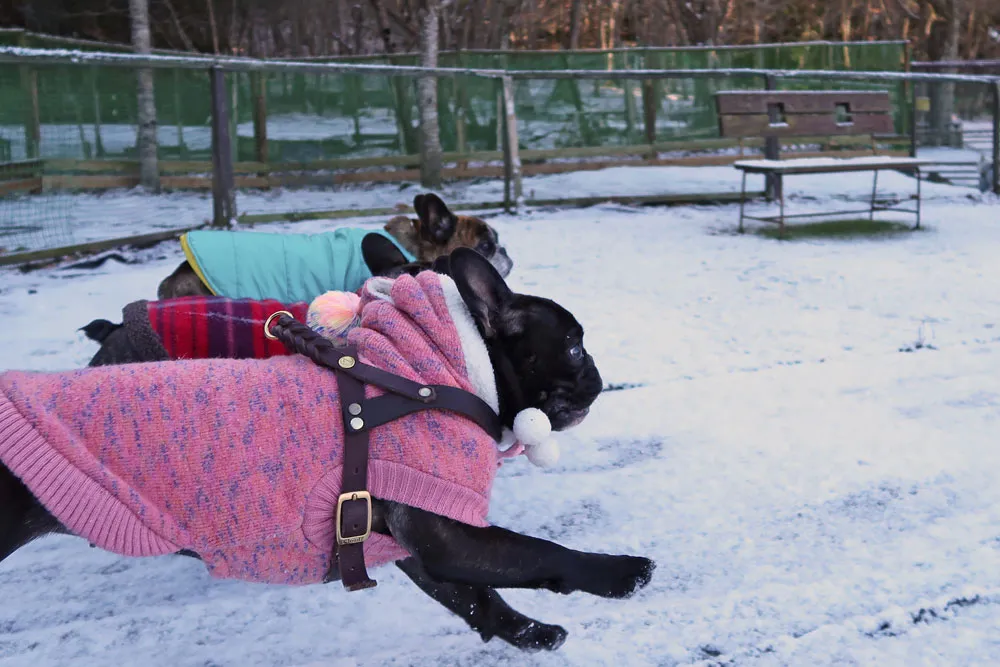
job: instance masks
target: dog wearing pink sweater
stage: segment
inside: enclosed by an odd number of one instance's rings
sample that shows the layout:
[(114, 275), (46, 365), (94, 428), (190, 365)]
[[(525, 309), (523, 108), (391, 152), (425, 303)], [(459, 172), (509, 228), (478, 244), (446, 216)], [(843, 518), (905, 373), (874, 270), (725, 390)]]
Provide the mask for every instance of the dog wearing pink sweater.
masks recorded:
[[(336, 374), (300, 355), (259, 360), (207, 360), (133, 364), (57, 373), (6, 372), (0, 376), (0, 560), (37, 536), (57, 532), (79, 535), (97, 546), (128, 557), (181, 553), (201, 559), (213, 576), (296, 586), (338, 578), (334, 555), (335, 516), (344, 467), (344, 422)], [(646, 558), (581, 552), (487, 524), (491, 486), (501, 457), (496, 441), (471, 418), (446, 410), (420, 410), (370, 431), (367, 487), (372, 497), (371, 534), (363, 548), (368, 568), (394, 561), (420, 588), (461, 617), (486, 640), (495, 636), (523, 649), (556, 649), (567, 638), (564, 628), (535, 621), (508, 607), (495, 588), (542, 588), (564, 593), (582, 591), (605, 597), (627, 597), (649, 582), (654, 564)], [(544, 415), (557, 432), (581, 421), (603, 387), (598, 371), (583, 347), (583, 330), (570, 313), (548, 299), (512, 293), (494, 268), (473, 250), (460, 249), (451, 255), (451, 278), (433, 273), (370, 280), (363, 290), (359, 324), (348, 338), (360, 362), (423, 385), (454, 387), (474, 395), (491, 408), (506, 428), (513, 428), (516, 415), (530, 409)], [(383, 390), (369, 384), (364, 398), (376, 398)]]

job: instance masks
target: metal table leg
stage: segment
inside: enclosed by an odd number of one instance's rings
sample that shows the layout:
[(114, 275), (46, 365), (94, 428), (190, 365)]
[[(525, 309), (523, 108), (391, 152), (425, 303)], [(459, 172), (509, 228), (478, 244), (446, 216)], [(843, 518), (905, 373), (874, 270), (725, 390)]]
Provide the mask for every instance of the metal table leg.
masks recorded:
[(745, 195), (745, 188), (747, 173), (744, 169), (742, 172), (740, 207), (739, 227), (738, 229), (739, 233), (744, 233), (744, 217)]
[(779, 221), (780, 223), (779, 234), (779, 238), (784, 238), (785, 234), (785, 203), (784, 190), (782, 186), (779, 193), (780, 211)]
[(879, 170), (875, 168), (874, 173), (873, 184), (871, 200), (870, 209), (870, 221), (874, 220), (875, 203), (876, 203), (877, 186)]

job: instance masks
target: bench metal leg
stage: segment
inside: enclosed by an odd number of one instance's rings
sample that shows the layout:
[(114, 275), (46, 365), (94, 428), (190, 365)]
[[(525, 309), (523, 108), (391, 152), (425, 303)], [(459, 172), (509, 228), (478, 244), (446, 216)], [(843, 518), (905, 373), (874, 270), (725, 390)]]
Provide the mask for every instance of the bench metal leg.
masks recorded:
[(784, 238), (785, 234), (785, 202), (784, 191), (781, 187), (779, 190), (780, 213), (779, 220), (780, 225), (779, 232), (779, 238)]
[(876, 203), (877, 187), (879, 170), (877, 168), (874, 172), (873, 185), (871, 198), (870, 211), (870, 221), (874, 220), (875, 205)]
[(916, 213), (916, 224), (915, 229), (920, 229), (921, 221), (921, 180), (919, 166), (915, 171), (917, 182), (917, 190)]
[(747, 174), (745, 170), (742, 173), (741, 195), (740, 202), (740, 209), (739, 226), (738, 230), (740, 234), (744, 232), (744, 218), (745, 196), (745, 189)]

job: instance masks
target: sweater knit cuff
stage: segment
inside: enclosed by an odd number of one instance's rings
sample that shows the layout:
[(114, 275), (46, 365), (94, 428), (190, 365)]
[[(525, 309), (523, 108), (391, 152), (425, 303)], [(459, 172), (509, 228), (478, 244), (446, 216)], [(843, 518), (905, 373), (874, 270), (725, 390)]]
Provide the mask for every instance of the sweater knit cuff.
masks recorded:
[(0, 392), (0, 459), (12, 473), (29, 486), (37, 499), (53, 515), (61, 518), (63, 525), (71, 532), (87, 539), (98, 546), (122, 555), (135, 556), (162, 555), (179, 551), (178, 547), (150, 530), (126, 507), (114, 496), (85, 474), (67, 462), (17, 409), (7, 396)]

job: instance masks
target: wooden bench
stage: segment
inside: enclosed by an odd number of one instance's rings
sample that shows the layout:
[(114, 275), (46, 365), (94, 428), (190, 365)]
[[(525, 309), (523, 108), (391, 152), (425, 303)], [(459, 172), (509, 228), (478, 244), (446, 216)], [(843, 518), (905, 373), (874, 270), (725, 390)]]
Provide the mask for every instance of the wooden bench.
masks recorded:
[[(739, 160), (732, 165), (742, 171), (739, 229), (743, 233), (745, 219), (778, 223), (783, 236), (786, 219), (866, 213), (872, 221), (876, 211), (899, 211), (916, 215), (916, 228), (920, 227), (920, 167), (931, 161), (914, 158), (877, 155), (877, 137), (895, 134), (889, 95), (886, 91), (727, 91), (716, 93), (720, 136), (730, 138), (762, 137), (766, 139), (765, 160)], [(784, 175), (845, 173), (870, 171), (874, 173), (871, 201), (868, 209), (785, 215), (783, 179)], [(836, 158), (779, 159), (779, 139), (789, 137), (841, 136), (842, 135), (870, 135), (872, 139), (872, 156)], [(876, 199), (879, 170), (894, 170), (912, 173), (916, 176), (916, 208), (901, 207), (899, 201), (887, 202)], [(763, 174), (768, 182), (768, 196), (779, 200), (779, 215), (756, 217), (745, 214), (746, 178), (748, 173)]]

